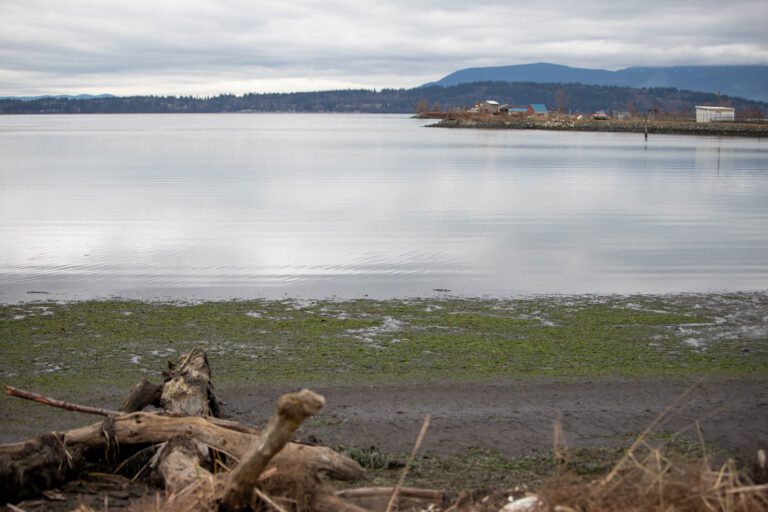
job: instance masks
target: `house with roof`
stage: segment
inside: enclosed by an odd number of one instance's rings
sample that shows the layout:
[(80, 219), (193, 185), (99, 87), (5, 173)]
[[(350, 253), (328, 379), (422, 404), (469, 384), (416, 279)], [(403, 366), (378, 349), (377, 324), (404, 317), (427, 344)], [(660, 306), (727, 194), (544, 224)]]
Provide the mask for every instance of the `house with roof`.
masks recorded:
[(714, 106), (695, 106), (696, 114), (696, 120), (698, 123), (715, 122), (731, 122), (735, 121), (735, 110), (734, 108)]
[(494, 114), (499, 112), (499, 108), (500, 106), (499, 102), (492, 100), (485, 100), (477, 105), (479, 113), (490, 114)]
[(501, 112), (504, 112), (510, 115), (539, 115), (544, 116), (548, 115), (548, 110), (544, 104), (530, 104), (523, 106), (517, 106), (503, 105), (500, 109)]

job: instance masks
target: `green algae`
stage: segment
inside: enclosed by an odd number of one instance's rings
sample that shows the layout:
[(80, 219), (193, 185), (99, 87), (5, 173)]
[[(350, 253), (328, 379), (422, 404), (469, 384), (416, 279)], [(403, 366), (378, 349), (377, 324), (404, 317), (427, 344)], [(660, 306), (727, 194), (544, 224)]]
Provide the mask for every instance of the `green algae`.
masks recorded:
[(142, 376), (157, 377), (167, 361), (196, 346), (208, 350), (217, 385), (252, 383), (378, 383), (395, 381), (471, 380), (526, 376), (585, 377), (609, 376), (768, 375), (768, 340), (765, 317), (768, 312), (768, 298), (765, 293), (717, 295), (539, 297), (502, 300), (452, 298), (336, 301), (263, 300), (195, 303), (158, 303), (118, 300), (53, 303), (38, 302), (0, 307), (0, 380), (42, 392), (55, 391), (66, 398), (87, 389), (126, 389)]

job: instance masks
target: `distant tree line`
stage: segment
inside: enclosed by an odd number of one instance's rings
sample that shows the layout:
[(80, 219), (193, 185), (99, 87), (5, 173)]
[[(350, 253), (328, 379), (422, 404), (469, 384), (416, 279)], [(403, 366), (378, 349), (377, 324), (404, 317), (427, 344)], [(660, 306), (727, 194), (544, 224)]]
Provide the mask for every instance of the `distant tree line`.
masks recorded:
[(136, 96), (81, 99), (45, 98), (28, 101), (0, 99), (0, 114), (149, 113), (292, 112), (353, 112), (376, 113), (410, 113), (427, 110), (472, 107), (477, 101), (491, 99), (512, 105), (526, 105), (532, 103), (543, 103), (551, 110), (576, 113), (589, 113), (599, 110), (644, 113), (651, 111), (660, 112), (687, 112), (692, 114), (694, 105), (718, 105), (735, 107), (737, 111), (750, 111), (768, 115), (768, 103), (707, 93), (665, 88), (637, 88), (575, 84), (550, 84), (519, 82), (479, 82), (448, 87), (433, 86), (408, 89), (357, 90), (341, 90), (310, 92), (247, 94), (240, 96), (228, 94), (209, 97), (177, 96)]

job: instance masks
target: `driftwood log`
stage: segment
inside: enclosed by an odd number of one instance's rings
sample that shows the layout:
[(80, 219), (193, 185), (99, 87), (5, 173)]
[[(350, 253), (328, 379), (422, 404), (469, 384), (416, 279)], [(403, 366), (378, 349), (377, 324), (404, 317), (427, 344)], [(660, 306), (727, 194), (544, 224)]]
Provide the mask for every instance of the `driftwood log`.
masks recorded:
[[(149, 464), (166, 488), (167, 508), (209, 510), (213, 509), (238, 510), (257, 509), (266, 502), (274, 509), (278, 502), (289, 503), (289, 509), (361, 511), (359, 507), (346, 503), (327, 482), (327, 478), (351, 481), (361, 478), (365, 473), (357, 463), (327, 447), (304, 445), (290, 442), (293, 434), (305, 418), (314, 413), (325, 403), (322, 397), (307, 390), (281, 397), (276, 411), (263, 433), (251, 427), (215, 417), (221, 412), (213, 390), (207, 356), (204, 351), (198, 350), (182, 357), (164, 373), (165, 384), (155, 385), (145, 379), (133, 388), (118, 411), (81, 406), (6, 387), (6, 393), (58, 407), (106, 416), (106, 420), (63, 432), (46, 434), (23, 442), (0, 445), (0, 503), (11, 503), (36, 495), (80, 474), (85, 463), (92, 459), (105, 460), (114, 467), (126, 461), (121, 451), (133, 454), (145, 449), (156, 450)], [(163, 412), (142, 412), (149, 405), (162, 408)], [(214, 473), (213, 458), (225, 470)]]
[(208, 451), (207, 446), (197, 441), (193, 437), (186, 434), (180, 434), (169, 439), (156, 454), (156, 459), (152, 459), (156, 465), (156, 469), (163, 481), (166, 489), (170, 494), (178, 494), (194, 484), (210, 487), (213, 483), (214, 477), (212, 473), (205, 468)]
[(188, 416), (213, 416), (218, 417), (220, 413), (218, 401), (215, 397), (207, 355), (204, 351), (197, 349), (184, 356), (176, 363), (169, 362), (169, 369), (163, 373), (165, 380), (161, 391), (160, 402), (162, 408), (169, 414)]
[(305, 389), (300, 392), (283, 396), (279, 399), (276, 413), (273, 415), (258, 442), (252, 443), (236, 468), (229, 473), (227, 485), (221, 504), (221, 509), (225, 511), (233, 511), (247, 509), (252, 501), (254, 484), (270, 462), (285, 446), (292, 438), (294, 433), (306, 418), (318, 412), (324, 406), (325, 401), (323, 397)]
[[(154, 444), (163, 443), (178, 435), (187, 434), (195, 440), (237, 460), (243, 457), (252, 443), (257, 442), (261, 437), (257, 434), (242, 432), (200, 417), (174, 417), (145, 412), (138, 412), (115, 417), (107, 427), (103, 421), (57, 434), (65, 446), (91, 450), (97, 449), (102, 451), (115, 441), (121, 446)], [(330, 477), (341, 480), (354, 480), (363, 476), (364, 472), (354, 461), (326, 447), (290, 443), (272, 460), (273, 464), (277, 466), (283, 464), (293, 466), (297, 464), (312, 470), (326, 472)], [(24, 452), (31, 441), (0, 445), (0, 456), (15, 456)], [(105, 429), (110, 434), (105, 436)]]

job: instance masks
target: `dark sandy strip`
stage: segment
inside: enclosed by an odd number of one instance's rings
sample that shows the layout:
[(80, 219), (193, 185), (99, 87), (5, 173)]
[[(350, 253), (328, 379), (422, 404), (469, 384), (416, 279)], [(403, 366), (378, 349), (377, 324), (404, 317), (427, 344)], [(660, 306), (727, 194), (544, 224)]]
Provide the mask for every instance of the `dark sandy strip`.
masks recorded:
[[(490, 447), (512, 457), (552, 449), (553, 420), (561, 416), (566, 440), (573, 447), (625, 445), (686, 391), (697, 379), (636, 380), (611, 378), (562, 380), (547, 378), (527, 378), (488, 383), (456, 382), (417, 384), (318, 386), (312, 388), (326, 396), (327, 404), (321, 415), (300, 428), (300, 437), (314, 436), (326, 444), (365, 447), (375, 446), (387, 452), (409, 452), (425, 415), (431, 414), (431, 426), (422, 449), (431, 454), (450, 454), (471, 447)], [(706, 440), (747, 459), (753, 458), (757, 448), (768, 448), (768, 377), (728, 378), (707, 378), (679, 402), (670, 418), (656, 428), (663, 432), (685, 431), (696, 439), (695, 421), (699, 421)], [(42, 432), (65, 429), (97, 421), (96, 417), (64, 412), (29, 403), (28, 407), (7, 410), (0, 433), (0, 442), (16, 441)], [(259, 426), (264, 424), (272, 412), (277, 396), (297, 388), (289, 386), (274, 387), (220, 387), (217, 392), (223, 401), (225, 414), (234, 419)], [(90, 399), (92, 405), (116, 407), (122, 396), (116, 395)]]
[[(698, 380), (633, 380), (621, 379), (561, 380), (537, 378), (490, 383), (455, 383), (364, 386), (316, 387), (328, 400), (323, 414), (301, 429), (301, 436), (314, 435), (326, 444), (339, 444), (363, 447), (375, 446), (384, 451), (409, 452), (426, 413), (432, 415), (431, 426), (423, 447), (428, 453), (445, 454), (476, 446), (492, 447), (507, 455), (518, 456), (551, 449), (553, 440), (553, 421), (561, 416), (566, 440), (572, 447), (625, 445)], [(668, 420), (659, 425), (656, 430), (666, 432), (686, 431), (697, 439), (695, 422), (699, 420), (705, 439), (744, 457), (752, 458), (759, 447), (768, 448), (768, 378), (711, 378), (704, 381), (679, 402)], [(227, 411), (237, 420), (259, 424), (266, 420), (276, 398), (290, 388), (264, 390), (252, 389), (223, 389)]]

